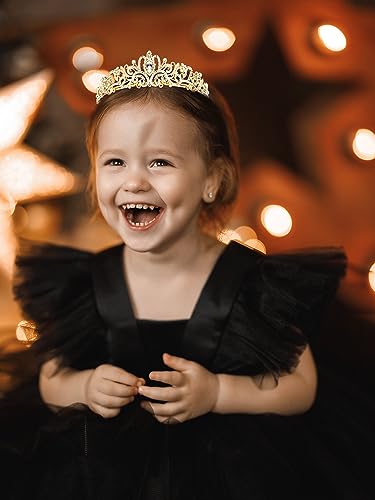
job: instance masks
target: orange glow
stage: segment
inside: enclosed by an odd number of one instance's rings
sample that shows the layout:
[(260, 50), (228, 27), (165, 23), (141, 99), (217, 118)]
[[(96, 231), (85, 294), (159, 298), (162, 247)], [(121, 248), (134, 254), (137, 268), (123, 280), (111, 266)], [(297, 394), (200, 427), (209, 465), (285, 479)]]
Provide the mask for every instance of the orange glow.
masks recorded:
[(110, 73), (106, 70), (92, 70), (85, 72), (82, 76), (82, 81), (84, 85), (90, 92), (95, 93), (96, 93), (98, 87), (103, 77), (108, 75)]
[(333, 25), (329, 24), (319, 25), (316, 31), (316, 38), (319, 46), (332, 52), (340, 52), (344, 50), (347, 46), (347, 42), (345, 34), (337, 27)]
[(203, 33), (202, 36), (203, 41), (208, 48), (213, 51), (222, 52), (227, 50), (232, 47), (235, 42), (236, 38), (235, 34), (230, 29), (223, 27), (214, 27), (206, 29)]
[(370, 286), (374, 292), (375, 290), (375, 263), (370, 267), (368, 277)]
[(292, 218), (288, 211), (283, 207), (279, 205), (271, 205), (264, 207), (261, 213), (261, 221), (266, 230), (272, 235), (277, 237), (281, 237), (285, 236), (291, 232), (292, 226)]
[(369, 161), (375, 159), (375, 136), (374, 132), (368, 129), (358, 129), (355, 134), (352, 144), (353, 151), (356, 156), (361, 159)]
[(104, 59), (103, 55), (94, 48), (92, 47), (87, 46), (79, 48), (75, 51), (72, 57), (72, 63), (75, 68), (82, 73), (100, 68), (102, 66)]

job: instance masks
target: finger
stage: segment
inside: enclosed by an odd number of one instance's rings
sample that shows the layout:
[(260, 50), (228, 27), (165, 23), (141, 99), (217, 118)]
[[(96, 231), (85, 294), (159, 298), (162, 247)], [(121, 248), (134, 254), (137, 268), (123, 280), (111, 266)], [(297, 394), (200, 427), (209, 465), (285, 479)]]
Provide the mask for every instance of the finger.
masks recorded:
[(183, 374), (177, 371), (154, 371), (149, 373), (149, 378), (152, 380), (163, 382), (170, 385), (175, 386), (179, 386), (183, 384), (184, 377)]
[(104, 379), (102, 379), (98, 384), (97, 389), (100, 393), (105, 394), (110, 396), (125, 397), (133, 396), (138, 393), (138, 389), (135, 387), (122, 384)]
[(181, 357), (174, 356), (164, 352), (163, 357), (163, 362), (168, 366), (178, 371), (181, 371), (189, 369), (194, 362)]
[(102, 378), (122, 384), (135, 386), (140, 379), (136, 376), (126, 371), (119, 367), (112, 365), (102, 365), (102, 369), (100, 373)]
[(156, 416), (161, 417), (169, 417), (174, 416), (182, 411), (181, 405), (177, 403), (172, 403), (160, 404), (143, 401), (140, 406), (150, 413)]
[(98, 414), (104, 418), (112, 418), (116, 416), (120, 413), (120, 409), (110, 409), (103, 407), (99, 405), (94, 405), (93, 408), (94, 412)]
[(175, 401), (179, 401), (180, 397), (179, 391), (172, 387), (165, 387), (163, 388), (157, 387), (141, 386), (138, 390), (139, 394), (143, 395), (149, 398), (161, 401), (169, 401), (167, 402)]

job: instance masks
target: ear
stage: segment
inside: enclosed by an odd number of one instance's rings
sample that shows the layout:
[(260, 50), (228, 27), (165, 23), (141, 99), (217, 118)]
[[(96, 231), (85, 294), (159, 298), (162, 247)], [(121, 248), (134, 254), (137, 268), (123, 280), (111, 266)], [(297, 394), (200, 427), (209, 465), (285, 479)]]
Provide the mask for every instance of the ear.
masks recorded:
[(202, 196), (204, 202), (208, 203), (212, 203), (215, 199), (223, 178), (223, 173), (225, 169), (225, 159), (218, 158), (209, 165), (208, 170), (207, 176), (204, 184), (204, 188)]

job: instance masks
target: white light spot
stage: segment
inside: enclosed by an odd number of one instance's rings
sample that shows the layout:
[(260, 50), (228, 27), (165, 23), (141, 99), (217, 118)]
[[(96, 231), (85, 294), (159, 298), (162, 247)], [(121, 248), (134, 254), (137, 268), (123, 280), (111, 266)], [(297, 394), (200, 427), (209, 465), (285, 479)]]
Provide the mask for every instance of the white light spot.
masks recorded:
[(369, 161), (375, 159), (375, 133), (368, 129), (359, 129), (355, 134), (352, 145), (353, 151), (358, 158)]
[(344, 50), (347, 45), (347, 41), (345, 36), (343, 32), (337, 27), (329, 24), (324, 24), (326, 25), (321, 25), (317, 28), (317, 32), (319, 39), (326, 49), (335, 52), (339, 52)]
[(203, 41), (207, 47), (211, 50), (220, 52), (225, 51), (232, 47), (235, 42), (236, 38), (235, 34), (230, 29), (223, 27), (214, 27), (206, 29), (203, 33), (202, 36)]
[(272, 235), (278, 237), (282, 237), (287, 235), (291, 231), (292, 225), (292, 218), (288, 211), (283, 207), (279, 205), (271, 205), (264, 207), (261, 213), (261, 221), (266, 230)]

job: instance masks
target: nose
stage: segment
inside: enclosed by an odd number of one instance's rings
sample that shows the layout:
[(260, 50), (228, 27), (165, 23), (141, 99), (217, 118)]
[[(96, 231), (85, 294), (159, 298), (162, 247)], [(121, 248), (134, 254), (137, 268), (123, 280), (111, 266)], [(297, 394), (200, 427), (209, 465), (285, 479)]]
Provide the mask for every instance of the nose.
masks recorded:
[(147, 173), (142, 170), (141, 168), (133, 167), (128, 166), (125, 170), (124, 177), (122, 185), (122, 189), (125, 191), (134, 192), (144, 191), (148, 191), (151, 187), (147, 177)]

